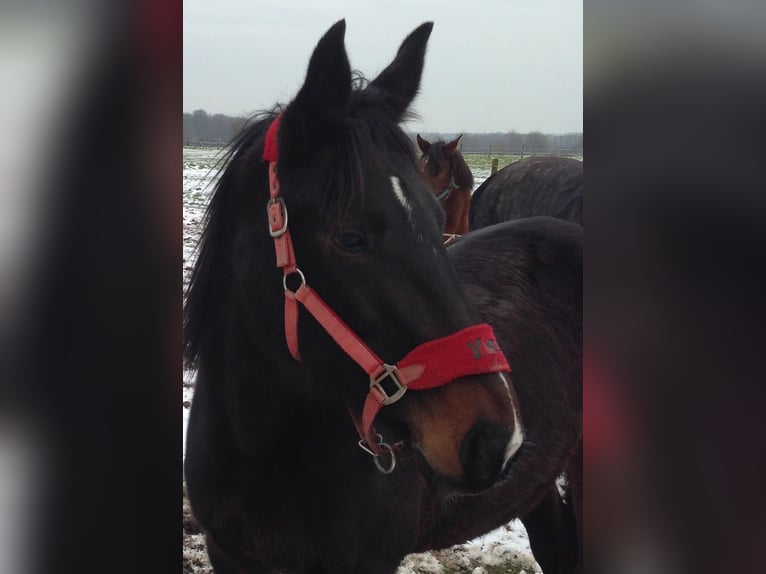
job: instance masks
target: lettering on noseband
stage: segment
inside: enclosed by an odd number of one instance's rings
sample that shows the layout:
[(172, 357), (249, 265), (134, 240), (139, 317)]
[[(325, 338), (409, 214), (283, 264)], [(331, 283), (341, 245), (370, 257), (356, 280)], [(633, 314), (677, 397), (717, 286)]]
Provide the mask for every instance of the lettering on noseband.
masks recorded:
[(473, 358), (476, 360), (480, 359), (482, 356), (500, 352), (499, 347), (494, 339), (489, 339), (483, 340), (479, 338), (466, 343), (473, 353)]
[(495, 340), (491, 339), (489, 339), (485, 341), (485, 345), (488, 353), (495, 353), (500, 351), (500, 350)]

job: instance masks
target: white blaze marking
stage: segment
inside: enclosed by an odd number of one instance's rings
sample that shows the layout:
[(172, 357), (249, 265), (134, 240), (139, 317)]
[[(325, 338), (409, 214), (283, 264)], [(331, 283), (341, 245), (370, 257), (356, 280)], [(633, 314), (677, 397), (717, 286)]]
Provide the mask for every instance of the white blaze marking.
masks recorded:
[(506, 447), (503, 464), (501, 468), (504, 470), (508, 462), (518, 450), (522, 444), (524, 439), (523, 432), (520, 421), (520, 416), (518, 415), (517, 406), (510, 393), (510, 387), (508, 381), (503, 373), (498, 373), (509, 394), (511, 400), (514, 417), (514, 428), (513, 433)]
[(403, 192), (399, 178), (395, 176), (390, 177), (394, 193), (398, 200), (406, 210), (409, 216), (411, 212), (411, 207), (408, 201)]

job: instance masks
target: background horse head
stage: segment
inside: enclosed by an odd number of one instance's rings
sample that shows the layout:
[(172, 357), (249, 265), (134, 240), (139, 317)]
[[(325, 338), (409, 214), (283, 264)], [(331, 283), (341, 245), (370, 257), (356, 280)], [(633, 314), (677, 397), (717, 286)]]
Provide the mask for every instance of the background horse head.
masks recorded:
[(506, 221), (537, 216), (549, 216), (583, 225), (583, 197), (584, 193), (583, 162), (575, 159), (558, 157), (544, 156), (522, 159), (510, 164), (489, 177), (474, 193), (470, 205), (469, 224), (471, 231)]
[[(442, 243), (444, 213), (419, 176), (411, 144), (398, 125), (418, 90), (431, 23), (420, 26), (403, 42), (393, 62), (368, 84), (353, 81), (343, 41), (345, 22), (336, 23), (319, 42), (309, 62), (305, 83), (289, 106), (255, 120), (236, 141), (211, 201), (185, 309), (186, 360), (199, 369), (189, 422), (185, 468), (189, 500), (219, 563), (267, 572), (271, 568), (305, 571), (331, 562), (333, 571), (385, 572), (417, 543), (417, 522), (402, 519), (415, 509), (420, 465), (434, 483), (453, 492), (478, 492), (497, 481), (521, 444), (521, 423), (512, 388), (500, 369), (463, 372), (465, 366), (502, 356), (492, 338), (453, 339), (452, 334), (470, 332), (479, 319), (465, 296)], [(455, 382), (427, 390), (406, 392), (375, 419), (375, 429), (389, 444), (401, 443), (407, 457), (386, 482), (358, 444), (354, 423), (366, 420), (371, 375), (353, 356), (362, 353), (399, 366), (415, 351), (438, 358), (403, 376), (453, 378)], [(378, 547), (380, 531), (395, 531), (382, 556), (369, 550)], [(329, 332), (326, 322), (348, 325), (342, 340)], [(328, 308), (320, 314), (313, 312), (319, 297)], [(298, 321), (291, 347), (289, 326)], [(401, 502), (394, 514), (389, 505)]]
[(474, 182), (472, 173), (457, 147), (461, 136), (448, 143), (439, 140), (433, 143), (426, 140), (417, 134), (417, 142), (422, 154), (419, 161), (419, 168), (421, 176), (439, 201), (446, 214), (444, 233), (449, 236), (466, 234), (469, 227), (468, 223), (469, 207)]

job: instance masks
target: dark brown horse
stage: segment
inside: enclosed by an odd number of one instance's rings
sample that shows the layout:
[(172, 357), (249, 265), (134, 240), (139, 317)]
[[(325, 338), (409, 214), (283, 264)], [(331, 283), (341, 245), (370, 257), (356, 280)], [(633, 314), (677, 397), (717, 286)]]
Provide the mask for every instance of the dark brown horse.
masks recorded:
[[(527, 529), (533, 553), (545, 573), (582, 572), (582, 228), (576, 224), (549, 217), (532, 217), (495, 225), (465, 235), (448, 249), (469, 298), (476, 305), (481, 317), (495, 325), (498, 340), (512, 363), (512, 380), (521, 408), (525, 431), (525, 440), (506, 479), (476, 499), (456, 499), (445, 505), (437, 519), (436, 533), (422, 548), (445, 547), (519, 517)], [(566, 492), (563, 500), (553, 482), (563, 472), (566, 476)]]
[(444, 231), (447, 240), (468, 232), (469, 205), (474, 182), (472, 173), (457, 147), (461, 136), (446, 144), (440, 140), (432, 143), (424, 139), (418, 133), (417, 142), (422, 153), (419, 163), (420, 174), (439, 201), (447, 216)]
[[(521, 226), (528, 217), (549, 216), (583, 226), (583, 162), (574, 159), (542, 156), (524, 159), (514, 162), (491, 176), (474, 192), (470, 206), (470, 230), (478, 230), (504, 222), (518, 220)], [(577, 540), (577, 555), (581, 555), (582, 510), (581, 506), (582, 470), (581, 466), (582, 448), (580, 443), (579, 454), (567, 473), (570, 487), (569, 502), (562, 500), (557, 491), (552, 488), (547, 498), (537, 509), (522, 519), (529, 533), (533, 552), (547, 573), (546, 562), (550, 560), (551, 553), (567, 547), (566, 541)], [(572, 503), (577, 506), (574, 520)]]
[[(407, 553), (462, 542), (520, 515), (528, 521), (533, 550), (547, 573), (571, 571), (576, 561), (576, 546), (560, 523), (571, 516), (546, 504), (561, 472), (579, 476), (571, 464), (580, 440), (581, 247), (579, 233), (562, 222), (539, 221), (495, 227), (446, 249), (442, 242), (444, 213), (419, 176), (413, 148), (399, 126), (419, 86), (430, 22), (419, 27), (403, 42), (394, 61), (371, 82), (354, 84), (344, 45), (345, 22), (340, 21), (325, 34), (312, 55), (304, 85), (289, 105), (252, 122), (236, 140), (211, 202), (185, 308), (185, 360), (199, 369), (187, 435), (185, 475), (192, 511), (204, 531), (211, 561), (217, 573), (392, 574)], [(512, 375), (527, 403), (522, 407), (505, 372), (503, 350), (515, 359)], [(489, 320), (498, 328), (495, 334), (479, 321)], [(425, 379), (439, 384), (416, 387)]]
[(569, 158), (543, 156), (539, 157), (534, 156), (514, 162), (492, 175), (474, 192), (470, 206), (469, 225), (471, 230), (478, 229), (505, 221), (535, 216), (551, 216), (583, 225), (583, 162)]

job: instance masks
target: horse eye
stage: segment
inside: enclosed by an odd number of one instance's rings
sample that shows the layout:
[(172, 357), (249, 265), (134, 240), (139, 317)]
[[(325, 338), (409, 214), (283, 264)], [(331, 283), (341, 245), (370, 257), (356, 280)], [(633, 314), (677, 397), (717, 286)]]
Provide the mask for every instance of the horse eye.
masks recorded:
[(367, 240), (365, 235), (361, 232), (354, 230), (344, 230), (337, 233), (334, 237), (334, 242), (337, 247), (345, 251), (352, 252), (359, 252), (364, 251), (367, 247)]

